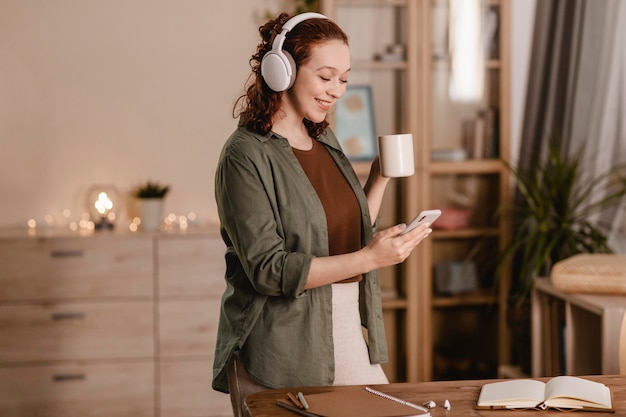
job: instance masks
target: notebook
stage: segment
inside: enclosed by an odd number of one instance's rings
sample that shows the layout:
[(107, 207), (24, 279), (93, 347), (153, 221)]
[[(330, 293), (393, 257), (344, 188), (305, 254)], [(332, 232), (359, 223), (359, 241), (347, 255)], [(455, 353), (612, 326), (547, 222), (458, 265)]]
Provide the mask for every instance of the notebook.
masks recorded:
[(305, 410), (297, 408), (287, 400), (278, 400), (278, 404), (301, 415), (312, 417), (425, 417), (431, 415), (429, 409), (367, 387), (362, 389), (333, 391), (315, 394), (307, 394), (306, 398), (309, 408)]

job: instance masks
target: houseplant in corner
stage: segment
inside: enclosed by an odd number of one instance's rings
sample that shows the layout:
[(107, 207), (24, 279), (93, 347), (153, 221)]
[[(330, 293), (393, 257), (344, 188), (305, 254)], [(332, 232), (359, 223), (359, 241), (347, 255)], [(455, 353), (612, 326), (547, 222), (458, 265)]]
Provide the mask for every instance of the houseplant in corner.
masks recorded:
[(148, 231), (153, 231), (158, 230), (161, 225), (164, 199), (169, 191), (170, 187), (165, 185), (162, 185), (157, 182), (147, 181), (147, 182), (138, 186), (133, 190), (132, 195), (137, 199), (139, 203), (141, 223), (141, 229)]
[(597, 215), (617, 206), (626, 194), (626, 178), (623, 165), (592, 177), (584, 172), (583, 147), (571, 156), (563, 155), (557, 142), (553, 142), (548, 145), (548, 154), (544, 162), (538, 161), (527, 170), (517, 169), (505, 163), (515, 180), (519, 199), (511, 208), (514, 230), (509, 244), (501, 255), (503, 260), (508, 258), (513, 260), (513, 291), (518, 304), (527, 300), (537, 276), (548, 276), (554, 263), (579, 253), (612, 253), (607, 241), (609, 225), (603, 224)]
[(607, 236), (609, 226), (603, 223), (598, 215), (617, 206), (626, 194), (626, 178), (623, 165), (595, 176), (585, 172), (583, 147), (569, 157), (562, 153), (558, 141), (549, 142), (545, 160), (537, 160), (527, 170), (518, 169), (505, 162), (506, 167), (514, 178), (518, 194), (516, 201), (506, 208), (511, 215), (514, 229), (509, 243), (500, 255), (500, 266), (512, 264), (511, 306), (508, 310), (508, 319), (512, 335), (513, 351), (525, 371), (530, 367), (529, 298), (537, 277), (550, 275), (552, 266), (559, 261), (579, 253), (612, 253)]

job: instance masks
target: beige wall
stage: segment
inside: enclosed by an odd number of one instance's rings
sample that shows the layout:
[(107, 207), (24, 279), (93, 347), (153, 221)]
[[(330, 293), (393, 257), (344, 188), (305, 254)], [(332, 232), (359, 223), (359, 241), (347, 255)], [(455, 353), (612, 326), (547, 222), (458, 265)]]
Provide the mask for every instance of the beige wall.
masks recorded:
[(92, 184), (113, 184), (124, 194), (136, 183), (150, 178), (172, 185), (172, 190), (166, 201), (166, 211), (181, 214), (194, 211), (204, 220), (216, 220), (213, 196), (213, 174), (219, 150), (236, 124), (231, 115), (232, 105), (248, 75), (248, 60), (258, 40), (257, 30), (266, 9), (279, 10), (285, 0), (54, 0), (0, 0), (0, 226), (23, 225), (29, 217), (40, 221), (48, 213), (60, 219), (63, 209), (70, 209), (75, 219), (85, 210), (85, 193)]
[(219, 149), (236, 124), (231, 115), (232, 105), (248, 75), (248, 59), (256, 46), (260, 21), (269, 3), (256, 0), (54, 0), (0, 0), (0, 225), (24, 224), (28, 218), (42, 219), (48, 213), (58, 216), (68, 207), (76, 218), (83, 212), (86, 190), (93, 184), (114, 184), (123, 194), (139, 181), (152, 179), (171, 184), (172, 190), (166, 201), (166, 210), (182, 214), (193, 211), (205, 218), (216, 218), (213, 197), (213, 173)]

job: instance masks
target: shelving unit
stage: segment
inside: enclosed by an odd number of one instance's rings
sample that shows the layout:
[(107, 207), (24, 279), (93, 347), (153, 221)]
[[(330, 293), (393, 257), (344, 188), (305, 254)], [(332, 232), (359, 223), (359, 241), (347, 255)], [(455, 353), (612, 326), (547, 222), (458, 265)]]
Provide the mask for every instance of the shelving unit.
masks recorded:
[[(506, 321), (507, 296), (509, 287), (509, 273), (497, 271), (497, 253), (506, 245), (509, 232), (509, 219), (499, 210), (510, 198), (508, 171), (502, 162), (509, 156), (509, 0), (483, 0), (479, 11), (481, 34), (479, 40), (484, 56), (479, 68), (485, 90), (474, 99), (453, 100), (450, 89), (455, 59), (463, 72), (470, 72), (471, 63), (459, 65), (461, 58), (454, 53), (454, 31), (441, 30), (442, 16), (448, 16), (444, 23), (452, 25), (454, 1), (433, 0), (425, 2), (430, 20), (422, 26), (423, 45), (422, 52), (423, 71), (422, 92), (430, 100), (423, 115), (416, 156), (420, 174), (414, 178), (407, 198), (417, 198), (419, 209), (437, 207), (450, 214), (457, 213), (469, 214), (469, 220), (459, 222), (458, 226), (435, 231), (425, 249), (416, 253), (416, 262), (408, 264), (406, 276), (420, 276), (417, 304), (422, 306), (423, 315), (418, 325), (423, 346), (420, 352), (418, 380), (486, 378), (499, 376), (499, 366), (510, 363), (509, 336)], [(455, 292), (453, 284), (446, 292), (435, 286), (434, 268), (451, 262), (463, 262), (472, 266), (475, 273), (474, 289)], [(447, 161), (433, 160), (436, 152), (450, 155), (466, 152), (466, 157)], [(441, 48), (441, 33), (447, 34), (453, 41), (446, 42), (451, 48)], [(467, 18), (471, 10), (456, 10), (460, 18)], [(468, 45), (456, 45), (462, 52)], [(464, 1), (462, 6), (467, 7), (470, 2)], [(490, 23), (497, 22), (489, 31)]]
[[(414, 116), (419, 112), (418, 77), (418, 31), (414, 23), (417, 19), (419, 2), (407, 0), (321, 0), (321, 12), (337, 22), (349, 36), (352, 59), (352, 67), (350, 75), (350, 85), (368, 84), (372, 89), (376, 134), (413, 133), (417, 131), (418, 121)], [(416, 366), (416, 355), (409, 353), (417, 351), (417, 329), (414, 325), (417, 315), (417, 307), (414, 301), (415, 283), (404, 283), (401, 267), (389, 267), (380, 271), (381, 286), (383, 294), (383, 306), (391, 361), (383, 366), (390, 381), (406, 381), (408, 368)], [(387, 189), (380, 215), (380, 229), (405, 221), (408, 217), (401, 203), (407, 179), (392, 180)], [(402, 45), (404, 55), (395, 60), (382, 60), (376, 57), (393, 45)], [(366, 178), (370, 168), (371, 162), (353, 162), (358, 175)]]
[(582, 375), (601, 374), (610, 375), (624, 373), (620, 366), (620, 354), (624, 339), (622, 322), (626, 311), (626, 297), (619, 295), (566, 293), (554, 287), (549, 278), (538, 278), (533, 289), (531, 300), (532, 304), (532, 377), (538, 377), (564, 375)]
[[(445, 214), (437, 224), (445, 225), (444, 218), (453, 214), (469, 214), (469, 221), (456, 227), (438, 229), (400, 266), (381, 271), (381, 284), (385, 293), (384, 306), (393, 361), (385, 369), (391, 380), (410, 382), (435, 379), (496, 377), (500, 366), (510, 363), (509, 338), (506, 322), (506, 300), (509, 287), (508, 272), (496, 272), (495, 260), (499, 251), (506, 243), (509, 232), (509, 219), (497, 211), (510, 197), (508, 172), (502, 162), (509, 156), (509, 0), (482, 0), (479, 15), (483, 36), (480, 44), (485, 57), (479, 67), (485, 89), (479, 98), (469, 101), (451, 100), (448, 89), (453, 67), (461, 59), (454, 56), (449, 43), (452, 0), (321, 0), (321, 12), (336, 21), (349, 36), (353, 62), (349, 84), (371, 84), (377, 134), (410, 133), (414, 134), (416, 175), (391, 182), (381, 214), (381, 227), (408, 220), (421, 210), (441, 207)], [(436, 265), (442, 270), (451, 263), (465, 262), (476, 274), (461, 274), (461, 281), (475, 276), (474, 290), (440, 292), (434, 282)], [(404, 58), (394, 61), (376, 59), (387, 47), (402, 45)], [(369, 163), (355, 162), (357, 172), (367, 176)], [(466, 6), (471, 0), (458, 3)]]

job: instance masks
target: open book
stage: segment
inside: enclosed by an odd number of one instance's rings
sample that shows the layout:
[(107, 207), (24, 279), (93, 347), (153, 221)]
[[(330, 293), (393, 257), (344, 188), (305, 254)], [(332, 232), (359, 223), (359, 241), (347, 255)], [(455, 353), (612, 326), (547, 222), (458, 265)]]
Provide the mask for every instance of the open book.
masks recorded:
[(481, 409), (516, 408), (531, 408), (544, 409), (549, 408), (570, 410), (575, 409), (603, 411), (614, 411), (612, 405), (612, 397), (610, 389), (604, 384), (573, 376), (557, 376), (544, 383), (544, 382), (532, 379), (515, 379), (485, 384), (481, 389), (476, 408)]

